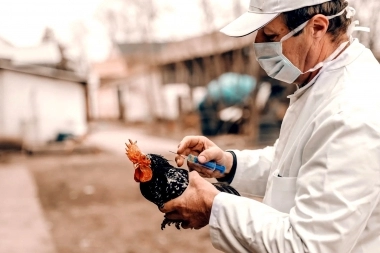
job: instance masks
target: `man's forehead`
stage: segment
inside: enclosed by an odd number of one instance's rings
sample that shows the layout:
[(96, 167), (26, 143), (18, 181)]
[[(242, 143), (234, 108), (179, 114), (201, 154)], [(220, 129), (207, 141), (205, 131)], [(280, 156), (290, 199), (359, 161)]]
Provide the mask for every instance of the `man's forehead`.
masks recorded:
[(287, 30), (287, 27), (284, 20), (281, 16), (281, 15), (277, 17), (263, 27), (264, 32), (278, 33), (281, 31)]

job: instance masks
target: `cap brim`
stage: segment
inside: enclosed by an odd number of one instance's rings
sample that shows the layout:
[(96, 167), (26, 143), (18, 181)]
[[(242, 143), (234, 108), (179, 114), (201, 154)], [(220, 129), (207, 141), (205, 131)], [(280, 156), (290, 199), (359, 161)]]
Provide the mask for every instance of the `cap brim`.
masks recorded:
[(275, 13), (265, 14), (251, 12), (247, 12), (242, 15), (220, 30), (220, 32), (221, 32), (229, 36), (238, 37), (244, 36), (253, 32), (259, 29), (264, 26), (279, 15), (279, 13)]

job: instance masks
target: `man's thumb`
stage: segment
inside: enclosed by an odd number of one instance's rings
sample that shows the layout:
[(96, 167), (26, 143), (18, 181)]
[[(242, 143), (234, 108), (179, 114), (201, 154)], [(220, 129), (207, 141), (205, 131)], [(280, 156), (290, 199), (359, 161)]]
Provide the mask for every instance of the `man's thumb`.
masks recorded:
[(216, 160), (218, 160), (218, 150), (220, 150), (216, 147), (212, 147), (210, 148), (205, 150), (198, 155), (198, 161), (201, 163), (205, 163), (209, 161)]

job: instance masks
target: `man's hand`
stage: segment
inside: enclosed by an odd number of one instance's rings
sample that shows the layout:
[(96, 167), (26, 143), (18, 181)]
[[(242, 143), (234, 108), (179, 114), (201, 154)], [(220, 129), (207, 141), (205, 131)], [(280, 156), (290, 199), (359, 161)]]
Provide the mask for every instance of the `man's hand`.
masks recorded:
[(175, 159), (178, 166), (181, 167), (185, 160), (181, 155), (185, 155), (186, 156), (190, 154), (198, 156), (198, 161), (201, 163), (205, 163), (209, 161), (215, 161), (218, 165), (223, 165), (227, 168), (224, 174), (223, 174), (218, 171), (213, 171), (204, 167), (200, 165), (189, 162), (187, 164), (190, 170), (191, 171), (196, 170), (202, 177), (215, 178), (221, 178), (230, 172), (232, 166), (233, 160), (231, 153), (221, 150), (217, 145), (207, 138), (203, 136), (185, 136), (178, 146), (177, 153), (178, 155)]
[(161, 212), (166, 213), (165, 217), (171, 220), (179, 220), (183, 221), (181, 226), (185, 229), (192, 228), (199, 229), (205, 226), (209, 223), (213, 201), (215, 197), (219, 192), (212, 184), (201, 177), (199, 175), (197, 172), (194, 171), (189, 173), (189, 184), (187, 188), (184, 193), (180, 196), (166, 203), (162, 209), (160, 209)]

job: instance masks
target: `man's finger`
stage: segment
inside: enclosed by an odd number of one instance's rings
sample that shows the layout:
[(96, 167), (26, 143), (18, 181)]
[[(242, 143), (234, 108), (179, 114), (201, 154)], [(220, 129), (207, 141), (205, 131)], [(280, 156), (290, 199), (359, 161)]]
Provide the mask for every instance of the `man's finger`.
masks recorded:
[(181, 216), (178, 212), (174, 211), (172, 212), (166, 213), (164, 217), (171, 220), (183, 220), (182, 214)]
[(181, 167), (184, 163), (185, 159), (180, 155), (178, 155), (175, 157), (175, 161), (177, 165), (177, 166)]
[(205, 141), (204, 139), (203, 141), (203, 136), (187, 136), (185, 137), (184, 137), (178, 146), (177, 153), (181, 154), (185, 153), (186, 149), (195, 150), (199, 150), (200, 152), (203, 148)]
[(167, 213), (172, 212), (176, 209), (174, 209), (173, 200), (172, 200), (168, 202), (163, 205), (164, 206), (158, 209), (163, 213)]
[(213, 160), (213, 161), (220, 160), (223, 158), (223, 152), (221, 152), (220, 148), (216, 146), (212, 146), (214, 147), (211, 147), (202, 151), (198, 156), (198, 160), (200, 163), (204, 163)]

